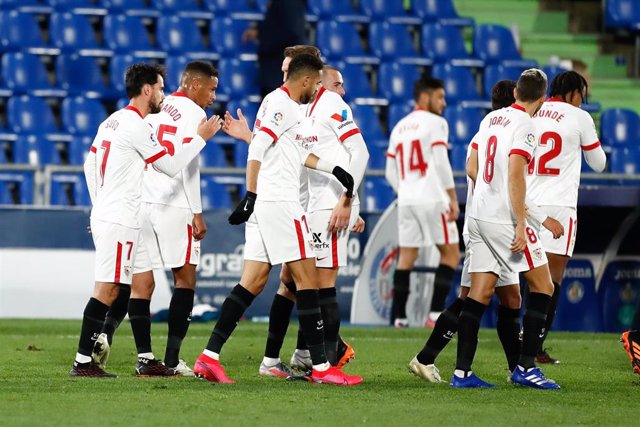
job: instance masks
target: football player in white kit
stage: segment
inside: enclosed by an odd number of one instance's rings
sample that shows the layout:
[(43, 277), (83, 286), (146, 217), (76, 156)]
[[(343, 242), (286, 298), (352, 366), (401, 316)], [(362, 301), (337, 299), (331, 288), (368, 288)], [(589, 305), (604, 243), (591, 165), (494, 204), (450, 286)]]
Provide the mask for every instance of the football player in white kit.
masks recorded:
[(456, 367), (450, 385), (457, 388), (494, 387), (476, 376), (471, 369), (477, 346), (480, 320), (493, 295), (498, 278), (502, 271), (522, 272), (529, 285), (526, 310), (523, 321), (523, 340), (518, 364), (511, 376), (511, 382), (525, 386), (543, 389), (558, 389), (559, 385), (545, 377), (534, 361), (544, 330), (545, 320), (553, 290), (546, 257), (536, 230), (527, 223), (525, 205), (526, 189), (525, 174), (527, 165), (534, 153), (537, 143), (532, 117), (541, 107), (546, 97), (547, 79), (543, 71), (531, 69), (523, 72), (518, 81), (515, 93), (516, 102), (512, 106), (488, 114), (482, 122), (477, 137), (478, 169), (468, 223), (471, 259), (469, 270), (471, 274), (471, 287), (459, 317)]
[(448, 124), (441, 115), (446, 106), (444, 85), (442, 81), (425, 76), (414, 83), (415, 110), (396, 124), (391, 133), (387, 155), (385, 176), (398, 195), (399, 256), (393, 280), (393, 295), (391, 324), (397, 327), (408, 327), (406, 304), (410, 290), (410, 275), (421, 247), (435, 245), (440, 253), (440, 263), (435, 274), (431, 313), (428, 320), (434, 322), (442, 311), (450, 288), (454, 272), (460, 260), (458, 229), (456, 223), (459, 211), (452, 171), (448, 156)]
[[(152, 167), (147, 167), (143, 178), (142, 201), (140, 216), (141, 230), (146, 245), (139, 247), (138, 262), (134, 265), (133, 288), (135, 292), (131, 297), (122, 291), (107, 314), (103, 331), (96, 343), (93, 357), (104, 369), (114, 332), (128, 310), (138, 353), (137, 375), (165, 375), (177, 373), (184, 376), (193, 376), (193, 372), (179, 356), (180, 348), (189, 326), (196, 282), (196, 270), (200, 256), (200, 242), (207, 230), (202, 215), (199, 166), (197, 157), (176, 177), (168, 177)], [(185, 145), (190, 143), (197, 131), (198, 123), (207, 116), (204, 110), (215, 101), (215, 94), (218, 84), (218, 71), (209, 62), (195, 61), (186, 65), (182, 73), (178, 90), (164, 99), (161, 112), (147, 116), (146, 120), (152, 127), (160, 143), (171, 157), (180, 152)], [(157, 363), (151, 349), (149, 306), (155, 285), (152, 269), (171, 268), (174, 278), (174, 289), (169, 308), (167, 348), (165, 352), (164, 365)]]
[(323, 65), (319, 58), (308, 54), (300, 54), (291, 60), (287, 79), (283, 86), (269, 94), (262, 102), (254, 127), (254, 136), (250, 145), (247, 168), (247, 194), (228, 219), (231, 224), (246, 223), (243, 273), (240, 282), (231, 292), (223, 304), (220, 315), (206, 348), (196, 361), (194, 373), (213, 382), (231, 382), (218, 360), (222, 347), (235, 328), (243, 313), (265, 286), (272, 265), (286, 263), (297, 285), (298, 316), (313, 360), (313, 369), (310, 378), (313, 382), (343, 385), (355, 385), (363, 382), (361, 377), (347, 375), (329, 364), (325, 354), (323, 323), (319, 304), (318, 291), (319, 285), (316, 273), (312, 242), (308, 221), (300, 202), (299, 176), (302, 165), (334, 175), (346, 190), (347, 199), (353, 196), (353, 179), (344, 169), (309, 153), (307, 132), (298, 103), (306, 104), (318, 89)]
[[(409, 363), (409, 370), (419, 377), (431, 382), (438, 383), (442, 381), (437, 368), (434, 363), (438, 355), (449, 343), (457, 331), (458, 327), (458, 318), (471, 285), (469, 270), (471, 258), (469, 247), (468, 216), (465, 217), (462, 235), (465, 246), (465, 254), (460, 285), (460, 295), (451, 305), (446, 308), (436, 322), (433, 330), (423, 348)], [(510, 373), (516, 368), (520, 352), (520, 314), (521, 298), (518, 274), (502, 268), (495, 290), (499, 300), (496, 329), (505, 354)], [(508, 107), (516, 101), (513, 94), (517, 82), (510, 80), (503, 80), (496, 83), (492, 90), (492, 111)], [(477, 134), (468, 146), (467, 155), (467, 169), (470, 177), (467, 177), (467, 190), (466, 209), (470, 209), (473, 196), (473, 189), (477, 171)], [(527, 203), (527, 209), (528, 217), (533, 218), (554, 230), (555, 235), (559, 236), (562, 232), (562, 227), (555, 219), (545, 216), (537, 206)]]
[[(554, 291), (545, 326), (545, 339), (552, 325), (560, 295), (560, 287), (566, 266), (574, 250), (577, 227), (577, 202), (580, 179), (582, 151), (589, 166), (596, 172), (602, 172), (606, 164), (606, 155), (600, 144), (593, 119), (590, 114), (579, 108), (587, 93), (587, 83), (583, 76), (573, 70), (558, 74), (550, 84), (550, 97), (536, 114), (533, 119), (538, 137), (538, 145), (534, 157), (528, 166), (527, 187), (528, 196), (548, 215), (557, 218), (567, 231), (565, 238), (556, 241), (547, 230), (540, 229), (540, 238), (549, 262), (549, 267), (554, 286)], [(538, 363), (559, 364), (558, 360), (551, 357), (543, 347), (544, 339), (536, 357)]]
[(93, 206), (91, 214), (91, 230), (96, 250), (95, 288), (92, 297), (85, 308), (77, 353), (70, 374), (74, 376), (113, 377), (93, 362), (91, 355), (95, 339), (100, 333), (107, 311), (117, 296), (120, 284), (131, 284), (138, 246), (144, 244), (140, 231), (139, 215), (142, 181), (145, 166), (151, 164), (167, 175), (174, 176), (194, 158), (205, 145), (205, 141), (222, 125), (218, 116), (200, 124), (191, 145), (172, 158), (158, 142), (152, 130), (144, 120), (146, 114), (159, 112), (164, 98), (164, 70), (160, 67), (139, 63), (128, 68), (125, 77), (125, 86), (130, 103), (127, 107), (112, 114), (100, 126), (84, 165), (85, 175)]

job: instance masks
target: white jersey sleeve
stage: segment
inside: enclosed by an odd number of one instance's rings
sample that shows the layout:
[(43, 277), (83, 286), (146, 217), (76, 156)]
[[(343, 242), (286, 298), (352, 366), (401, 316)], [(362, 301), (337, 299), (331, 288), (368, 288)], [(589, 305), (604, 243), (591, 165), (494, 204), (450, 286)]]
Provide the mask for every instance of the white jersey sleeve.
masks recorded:
[(606, 155), (600, 143), (595, 124), (590, 114), (584, 111), (584, 119), (580, 121), (580, 146), (584, 153), (585, 158), (590, 167), (596, 172), (600, 172), (604, 171), (606, 164)]

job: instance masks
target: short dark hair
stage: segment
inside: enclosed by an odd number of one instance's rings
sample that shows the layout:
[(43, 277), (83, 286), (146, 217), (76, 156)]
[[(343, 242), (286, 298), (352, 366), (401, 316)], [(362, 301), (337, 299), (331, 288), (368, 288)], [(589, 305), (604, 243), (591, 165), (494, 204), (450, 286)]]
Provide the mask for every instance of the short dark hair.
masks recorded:
[(208, 77), (218, 77), (219, 73), (218, 69), (215, 68), (212, 63), (204, 61), (193, 61), (188, 63), (184, 69), (182, 74), (190, 73), (197, 74), (201, 74)]
[(519, 101), (526, 102), (532, 102), (537, 100), (546, 94), (547, 84), (547, 79), (546, 75), (541, 69), (531, 68), (523, 72), (517, 82), (517, 96)]
[(317, 47), (309, 45), (296, 45), (292, 46), (284, 48), (284, 57), (288, 57), (293, 58), (300, 54), (309, 54), (315, 56), (320, 59), (321, 55), (320, 51)]
[(445, 89), (444, 82), (441, 80), (426, 76), (424, 76), (414, 82), (413, 95), (414, 99), (417, 103), (421, 93), (427, 92), (431, 92), (438, 89)]
[(287, 80), (292, 80), (297, 78), (305, 72), (314, 71), (320, 72), (323, 68), (324, 65), (321, 59), (317, 57), (310, 54), (299, 54), (292, 59), (289, 65), (288, 69)]
[(582, 97), (588, 91), (588, 85), (586, 80), (582, 75), (575, 71), (566, 71), (555, 76), (551, 83), (550, 92), (550, 97), (559, 97), (565, 101), (567, 101), (566, 97), (573, 91), (578, 91)]
[(125, 83), (126, 93), (129, 99), (134, 98), (141, 94), (142, 87), (147, 84), (152, 85), (156, 84), (158, 80), (158, 75), (165, 79), (165, 70), (163, 66), (158, 64), (153, 65), (144, 63), (137, 63), (128, 67), (125, 74)]
[(514, 91), (516, 87), (516, 81), (512, 80), (500, 80), (493, 86), (491, 94), (492, 110), (495, 110), (507, 107), (515, 102)]

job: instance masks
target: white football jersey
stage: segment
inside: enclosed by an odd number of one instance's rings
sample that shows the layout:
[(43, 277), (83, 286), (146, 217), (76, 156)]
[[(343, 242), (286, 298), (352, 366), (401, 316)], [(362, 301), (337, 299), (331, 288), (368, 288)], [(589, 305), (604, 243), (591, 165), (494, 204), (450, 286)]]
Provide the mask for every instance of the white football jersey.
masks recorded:
[(476, 219), (489, 222), (503, 224), (512, 224), (516, 222), (512, 212), (508, 186), (508, 173), (509, 155), (514, 154), (522, 155), (529, 160), (533, 157), (537, 141), (533, 121), (523, 108), (513, 103), (512, 106), (497, 110), (490, 113), (484, 118), (474, 141), (477, 145), (478, 155), (478, 175), (476, 180), (471, 208), (468, 212), (469, 216)]
[(437, 174), (430, 165), (433, 155), (433, 147), (439, 145), (447, 146), (448, 136), (448, 124), (444, 118), (424, 110), (416, 109), (396, 124), (391, 133), (387, 156), (395, 160), (399, 174), (398, 187), (398, 205), (421, 205), (444, 201), (448, 203), (446, 191)]
[(600, 144), (593, 119), (589, 113), (557, 98), (550, 98), (534, 116), (533, 120), (538, 138), (538, 145), (534, 158), (529, 165), (527, 184), (528, 194), (532, 201), (541, 206), (562, 206), (576, 208), (583, 150), (587, 151), (598, 148)]
[[(320, 158), (343, 168), (348, 172), (351, 156), (342, 143), (352, 136), (361, 133), (354, 120), (351, 109), (338, 94), (321, 87), (313, 103), (309, 104), (305, 115), (311, 119), (311, 136), (309, 149)], [(309, 169), (308, 173), (309, 181), (309, 197), (308, 212), (327, 209), (333, 209), (344, 191), (342, 184), (331, 174)], [(352, 205), (360, 205), (357, 193), (353, 196)]]
[(140, 207), (142, 187), (142, 179), (145, 165), (153, 162), (167, 154), (163, 147), (159, 144), (153, 131), (149, 124), (145, 123), (141, 114), (137, 109), (131, 106), (127, 106), (109, 116), (100, 126), (91, 147), (91, 151), (95, 153), (96, 171), (96, 195), (90, 218), (107, 222), (114, 223), (133, 228), (139, 228), (138, 215)]
[(265, 131), (274, 141), (265, 152), (258, 177), (257, 190), (257, 201), (291, 201), (300, 202), (300, 172), (309, 153), (306, 148), (308, 142), (305, 136), (310, 132), (304, 130), (303, 116), (298, 104), (290, 98), (288, 90), (283, 86), (268, 94), (261, 103), (254, 126), (254, 134)]
[[(145, 119), (152, 127), (159, 142), (170, 156), (174, 156), (181, 151), (183, 144), (189, 143), (197, 134), (198, 127), (202, 119), (206, 119), (206, 112), (184, 94), (176, 92), (164, 99), (161, 112), (157, 114), (150, 114)], [(183, 178), (183, 172), (178, 173), (175, 177), (171, 177), (155, 169), (152, 165), (147, 165), (143, 179), (142, 201), (167, 205), (177, 207), (191, 209), (193, 213), (201, 213), (200, 184), (199, 179), (195, 179), (190, 185), (197, 186), (191, 193), (196, 200), (190, 201), (186, 194)], [(197, 156), (188, 167), (197, 169), (199, 160)]]
[[(467, 175), (466, 179), (467, 183), (467, 191), (465, 209), (465, 215), (462, 234), (464, 236), (468, 236), (469, 233), (468, 228), (468, 223), (467, 218), (470, 211), (473, 199), (474, 187), (474, 182)], [(472, 139), (470, 144), (468, 146), (466, 156), (466, 162), (469, 158), (473, 149), (477, 150), (477, 144), (476, 142), (478, 134), (476, 134)]]

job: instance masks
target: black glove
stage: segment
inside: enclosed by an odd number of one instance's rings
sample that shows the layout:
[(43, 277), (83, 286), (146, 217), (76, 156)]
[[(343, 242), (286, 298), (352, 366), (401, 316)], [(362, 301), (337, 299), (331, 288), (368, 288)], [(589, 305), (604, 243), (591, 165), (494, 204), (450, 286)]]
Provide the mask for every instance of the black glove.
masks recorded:
[(335, 166), (332, 173), (338, 180), (346, 189), (346, 198), (353, 198), (354, 181), (353, 177), (346, 171), (339, 166)]
[(258, 194), (248, 191), (247, 191), (245, 196), (238, 205), (232, 214), (228, 218), (229, 223), (233, 225), (238, 225), (246, 222), (254, 211), (255, 202)]

